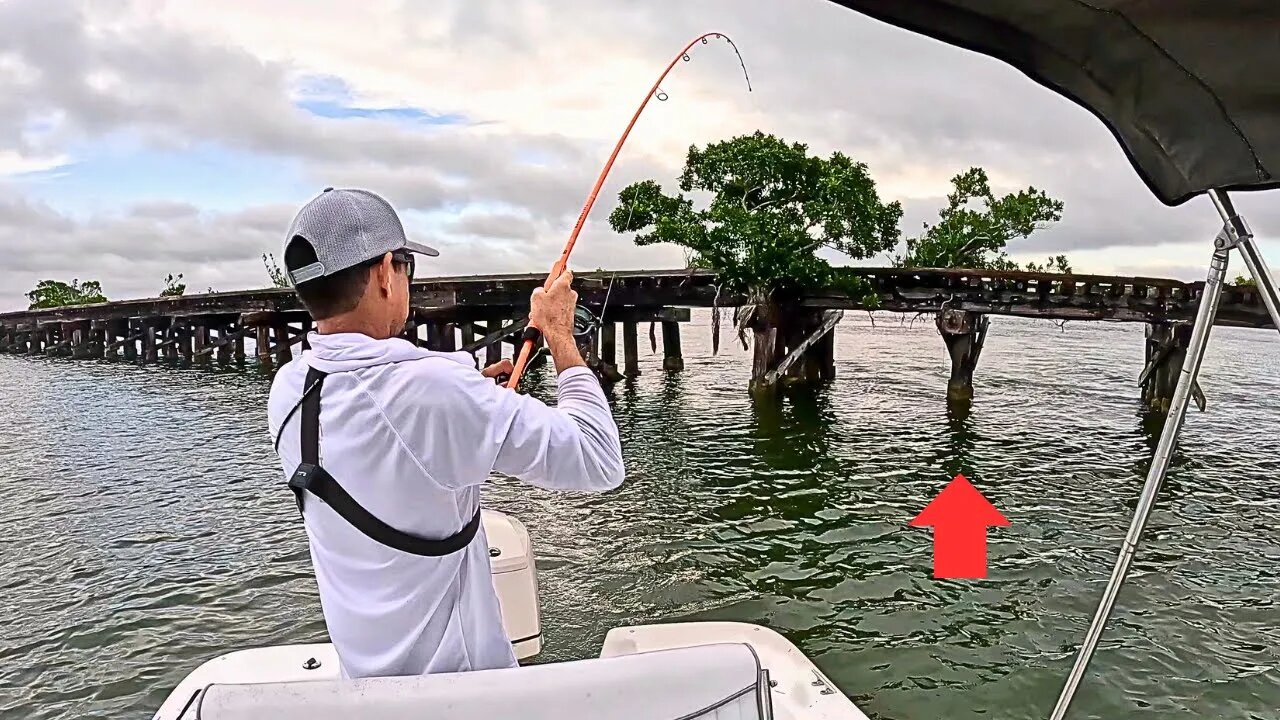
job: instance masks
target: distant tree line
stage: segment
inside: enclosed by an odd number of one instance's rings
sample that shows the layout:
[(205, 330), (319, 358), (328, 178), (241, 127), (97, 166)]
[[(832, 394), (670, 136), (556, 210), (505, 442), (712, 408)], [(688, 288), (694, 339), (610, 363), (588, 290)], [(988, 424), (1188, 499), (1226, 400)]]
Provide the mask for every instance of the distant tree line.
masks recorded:
[[(30, 310), (108, 302), (108, 298), (104, 295), (100, 281), (94, 280), (81, 282), (74, 278), (70, 283), (49, 279), (38, 282), (35, 288), (26, 293)], [(183, 296), (187, 289), (183, 272), (176, 275), (169, 273), (163, 280), (163, 288), (158, 292), (158, 297), (176, 297)], [(265, 254), (262, 257), (269, 280), (274, 287), (290, 287), (287, 277), (271, 255)], [(215, 292), (211, 286), (205, 291), (211, 294)]]

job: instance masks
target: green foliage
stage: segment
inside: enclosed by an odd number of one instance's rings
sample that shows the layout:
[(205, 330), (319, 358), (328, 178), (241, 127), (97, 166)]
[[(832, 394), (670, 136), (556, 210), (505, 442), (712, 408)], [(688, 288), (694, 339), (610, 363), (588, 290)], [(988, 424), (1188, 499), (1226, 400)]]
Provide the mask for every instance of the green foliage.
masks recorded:
[[(682, 194), (667, 195), (653, 179), (631, 184), (619, 193), (620, 205), (609, 215), (612, 228), (619, 232), (635, 232), (638, 246), (667, 242), (685, 247), (687, 266), (715, 271), (723, 289), (765, 297), (832, 285), (837, 276), (830, 264), (814, 253), (821, 248), (830, 248), (857, 260), (894, 249), (900, 237), (898, 225), (902, 212), (899, 202), (882, 203), (866, 166), (837, 151), (826, 158), (808, 155), (806, 144), (790, 143), (758, 131), (700, 148), (690, 147), (678, 185)], [(706, 207), (696, 208), (693, 200), (682, 193), (707, 192), (712, 196)]]
[(165, 297), (182, 296), (185, 292), (186, 284), (180, 282), (184, 275), (180, 273), (176, 278), (170, 272), (165, 279), (165, 287), (160, 293), (160, 297)]
[(48, 280), (41, 280), (34, 289), (26, 294), (30, 302), (29, 309), (37, 309), (108, 302), (107, 298), (103, 295), (100, 282), (96, 281), (87, 281), (82, 284), (76, 278), (69, 284), (60, 281)]
[(1234, 285), (1248, 287), (1256, 287), (1256, 281), (1251, 277), (1246, 277), (1242, 275), (1238, 275), (1233, 282)]
[[(895, 259), (895, 264), (901, 267), (961, 267), (1006, 270), (1020, 269), (1005, 254), (1004, 249), (1010, 240), (1027, 237), (1036, 230), (1060, 219), (1064, 203), (1033, 187), (997, 198), (991, 190), (986, 172), (980, 168), (971, 169), (952, 178), (953, 190), (935, 225), (925, 224), (923, 235), (906, 240), (906, 254)], [(1049, 266), (1063, 272), (1069, 272), (1065, 256), (1050, 259)]]
[(288, 288), (290, 285), (288, 278), (276, 262), (273, 255), (269, 255), (264, 253), (262, 257), (267, 272), (274, 287), (281, 288)]
[(1051, 256), (1044, 265), (1039, 265), (1033, 262), (1028, 262), (1026, 270), (1031, 272), (1072, 274), (1072, 270), (1065, 255)]

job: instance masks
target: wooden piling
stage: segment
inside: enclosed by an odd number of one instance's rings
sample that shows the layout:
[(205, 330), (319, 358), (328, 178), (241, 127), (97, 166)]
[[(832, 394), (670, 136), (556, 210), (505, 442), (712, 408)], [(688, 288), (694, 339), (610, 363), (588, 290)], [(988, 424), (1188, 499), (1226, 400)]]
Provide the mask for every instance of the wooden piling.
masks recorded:
[(90, 356), (99, 359), (105, 359), (107, 352), (107, 347), (113, 338), (110, 329), (112, 323), (105, 321), (94, 321), (90, 323), (89, 340), (89, 344)]
[[(501, 338), (486, 347), (486, 352), (485, 365), (491, 365), (500, 362), (503, 356), (503, 344)], [(493, 316), (486, 322), (486, 335), (499, 331), (507, 324), (507, 319), (501, 316)]]
[(89, 329), (87, 323), (76, 323), (71, 332), (71, 354), (73, 358), (78, 359), (87, 358), (91, 356)]
[[(1142, 401), (1149, 411), (1159, 414), (1168, 413), (1189, 345), (1192, 327), (1189, 323), (1170, 324), (1166, 323), (1150, 323), (1146, 325), (1145, 356), (1146, 364), (1139, 378), (1139, 383), (1142, 389)], [(1204, 398), (1197, 383), (1193, 388), (1193, 397), (1199, 406), (1204, 410)]]
[(464, 348), (475, 341), (475, 327), (474, 323), (468, 322), (464, 322), (459, 325), (461, 338), (460, 337), (461, 344)]
[(271, 370), (273, 366), (271, 348), (270, 327), (266, 325), (260, 325), (256, 327), (256, 353), (259, 367), (265, 370)]
[(602, 377), (611, 382), (616, 382), (624, 378), (618, 370), (617, 361), (616, 323), (612, 321), (602, 321), (600, 328), (600, 349), (599, 353)]
[(142, 320), (143, 327), (142, 344), (143, 360), (144, 364), (155, 364), (157, 361), (157, 327), (146, 320)]
[(126, 362), (135, 363), (138, 361), (138, 340), (136, 336), (144, 332), (144, 328), (143, 323), (126, 320), (123, 328), (126, 334), (126, 338), (123, 344), (123, 356)]
[(664, 357), (663, 366), (666, 371), (681, 371), (685, 368), (682, 356), (680, 333), (680, 327), (678, 322), (662, 321), (662, 333)]
[(218, 327), (218, 340), (220, 344), (215, 352), (217, 364), (221, 367), (227, 367), (231, 364), (234, 340), (242, 330), (234, 325), (224, 325)]
[(243, 367), (246, 363), (245, 336), (249, 331), (242, 323), (236, 325), (239, 331), (233, 343), (233, 360), (237, 365)]
[(824, 343), (843, 316), (843, 310), (814, 311), (813, 309), (764, 305), (755, 308), (749, 321), (757, 342), (750, 387), (752, 394), (763, 395), (775, 392), (780, 386), (815, 385), (823, 380)]
[(637, 377), (641, 374), (638, 365), (638, 333), (637, 322), (633, 320), (625, 320), (623, 324), (624, 346), (624, 375), (628, 378)]
[(444, 352), (453, 352), (457, 350), (456, 326), (452, 323), (443, 323), (440, 329), (440, 349)]
[(813, 347), (812, 354), (819, 367), (820, 380), (831, 381), (836, 378), (835, 363), (835, 329), (833, 328), (819, 339)]
[(105, 337), (105, 332), (100, 321), (92, 321), (86, 330), (86, 357), (100, 359), (104, 358), (105, 344), (103, 341)]
[(124, 341), (128, 336), (128, 328), (127, 321), (121, 320), (111, 320), (103, 323), (104, 331), (102, 338), (104, 344), (102, 354), (106, 359), (114, 361), (123, 357), (123, 348)]
[(753, 338), (752, 349), (753, 355), (751, 376), (748, 387), (749, 392), (755, 395), (768, 395), (776, 391), (777, 386), (770, 378), (770, 373), (780, 364), (785, 354), (785, 344), (780, 331), (780, 309), (771, 304), (759, 304), (754, 306), (741, 308), (741, 312), (749, 313), (745, 325), (751, 329)]
[(293, 356), (291, 348), (289, 326), (287, 322), (279, 320), (275, 324), (272, 333), (274, 337), (274, 351), (276, 364), (281, 367), (291, 361)]
[(194, 354), (194, 343), (195, 339), (192, 325), (184, 322), (182, 323), (177, 323), (173, 326), (178, 352), (176, 358), (181, 365), (189, 367), (193, 364)]
[(156, 347), (157, 355), (157, 363), (168, 363), (173, 357), (175, 346), (171, 344), (172, 336), (172, 326), (167, 318), (163, 318), (160, 325), (157, 328)]
[(943, 309), (936, 317), (936, 325), (946, 345), (951, 361), (951, 372), (947, 392), (948, 399), (952, 401), (967, 401), (973, 398), (973, 373), (983, 347), (990, 320), (984, 314), (952, 309)]
[(432, 321), (427, 324), (427, 340), (426, 345), (428, 349), (440, 352), (452, 352), (457, 350), (457, 344), (454, 324), (440, 321)]
[(437, 351), (442, 351), (443, 345), (444, 327), (444, 323), (431, 321), (427, 325), (426, 347), (430, 350)]
[(210, 364), (210, 354), (204, 351), (209, 347), (210, 337), (209, 329), (207, 325), (199, 324), (192, 327), (193, 342), (192, 347), (193, 351), (192, 362), (195, 366), (206, 367)]
[[(780, 337), (784, 338), (788, 357), (798, 352), (799, 356), (785, 372), (785, 380), (791, 384), (820, 384), (825, 378), (828, 359), (825, 355), (827, 348), (834, 350), (833, 336), (835, 323), (842, 319), (842, 313), (838, 316), (813, 308), (788, 308), (785, 318), (784, 328), (780, 328)], [(833, 338), (830, 343), (826, 342), (829, 337)]]
[(749, 384), (749, 391), (756, 394), (772, 392), (775, 387), (772, 383), (765, 382), (765, 378), (772, 368), (778, 364), (781, 359), (781, 352), (782, 348), (778, 342), (778, 328), (770, 326), (762, 329), (756, 329), (753, 333), (753, 354), (752, 375)]

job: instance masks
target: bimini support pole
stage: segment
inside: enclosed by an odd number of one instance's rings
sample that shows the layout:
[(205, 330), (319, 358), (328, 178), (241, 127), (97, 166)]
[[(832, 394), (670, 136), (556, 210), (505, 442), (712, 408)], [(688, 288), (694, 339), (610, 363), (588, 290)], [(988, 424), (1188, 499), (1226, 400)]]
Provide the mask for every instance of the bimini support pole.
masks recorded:
[(1244, 220), (1235, 211), (1226, 193), (1215, 190), (1209, 193), (1224, 222), (1224, 227), (1217, 237), (1207, 279), (1194, 322), (1192, 333), (1167, 418), (1143, 487), (1135, 513), (1111, 576), (1068, 678), (1051, 715), (1051, 720), (1063, 720), (1093, 656), (1109, 618), (1168, 469), (1213, 324), (1215, 320), (1226, 275), (1229, 254), (1232, 249), (1239, 248), (1256, 282), (1276, 328), (1280, 331), (1280, 299), (1270, 272), (1255, 246), (1252, 234)]

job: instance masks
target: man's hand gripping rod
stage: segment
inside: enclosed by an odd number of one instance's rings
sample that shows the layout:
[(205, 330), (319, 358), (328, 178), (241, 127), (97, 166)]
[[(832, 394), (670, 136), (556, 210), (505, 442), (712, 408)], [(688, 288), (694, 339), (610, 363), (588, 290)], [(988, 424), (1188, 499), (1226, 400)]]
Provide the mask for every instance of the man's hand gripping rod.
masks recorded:
[[(722, 39), (728, 42), (738, 56), (748, 82), (748, 90), (751, 91), (750, 80), (738, 49), (729, 37), (721, 33), (706, 33), (694, 39), (674, 57), (655, 82), (633, 115), (604, 166), (591, 191), (561, 255), (553, 266), (543, 285), (545, 291), (563, 274), (578, 237), (601, 189), (625, 141), (650, 99), (657, 95), (661, 101), (667, 97), (660, 89), (660, 85), (679, 60), (690, 61), (688, 51), (697, 43), (707, 44), (709, 38)], [(506, 388), (515, 389), (531, 356), (534, 346), (542, 333), (532, 322), (524, 329), (522, 345)]]

